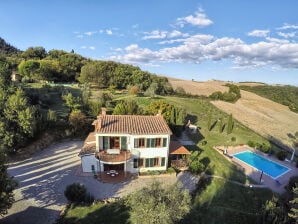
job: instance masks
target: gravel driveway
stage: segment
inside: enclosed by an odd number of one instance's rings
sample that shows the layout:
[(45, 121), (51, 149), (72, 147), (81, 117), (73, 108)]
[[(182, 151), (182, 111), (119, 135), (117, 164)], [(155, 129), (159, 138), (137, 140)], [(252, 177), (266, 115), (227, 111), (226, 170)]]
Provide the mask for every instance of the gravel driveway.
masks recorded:
[(155, 179), (165, 183), (175, 183), (177, 179), (181, 181), (186, 188), (191, 190), (194, 189), (197, 179), (191, 176), (187, 173), (179, 174), (178, 176), (150, 178), (140, 178), (122, 183), (112, 184), (100, 182), (89, 176), (81, 176), (79, 171), (80, 167), (80, 160), (78, 154), (83, 143), (82, 141), (69, 141), (52, 145), (48, 148), (36, 154), (31, 158), (23, 161), (11, 163), (9, 167), (8, 172), (18, 181), (19, 185), (15, 192), (15, 202), (7, 215), (0, 220), (0, 224), (52, 224), (59, 214), (63, 206), (67, 202), (64, 196), (64, 191), (66, 186), (72, 183), (77, 182), (84, 184), (92, 195), (100, 199), (112, 197), (120, 197), (136, 190), (151, 183)]

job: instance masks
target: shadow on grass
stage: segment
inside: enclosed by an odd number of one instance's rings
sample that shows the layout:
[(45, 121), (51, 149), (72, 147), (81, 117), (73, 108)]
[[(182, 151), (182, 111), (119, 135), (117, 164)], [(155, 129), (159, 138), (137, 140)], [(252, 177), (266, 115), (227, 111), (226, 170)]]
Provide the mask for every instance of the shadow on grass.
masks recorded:
[(62, 217), (56, 224), (71, 224), (75, 223), (80, 224), (99, 224), (97, 223), (106, 224), (112, 224), (110, 223), (117, 224), (121, 224), (130, 223), (129, 218), (130, 217), (129, 213), (129, 209), (127, 208), (122, 200), (121, 200), (107, 204), (103, 204), (101, 201), (91, 206), (75, 206), (71, 205), (67, 211), (66, 216)]
[(192, 195), (192, 210), (179, 222), (184, 224), (201, 223), (227, 223), (231, 224), (238, 223), (247, 224), (256, 223), (254, 224), (262, 223), (262, 208), (266, 201), (272, 198), (272, 191), (265, 189), (249, 188), (230, 183), (222, 179), (210, 178), (203, 177), (199, 180), (196, 191)]

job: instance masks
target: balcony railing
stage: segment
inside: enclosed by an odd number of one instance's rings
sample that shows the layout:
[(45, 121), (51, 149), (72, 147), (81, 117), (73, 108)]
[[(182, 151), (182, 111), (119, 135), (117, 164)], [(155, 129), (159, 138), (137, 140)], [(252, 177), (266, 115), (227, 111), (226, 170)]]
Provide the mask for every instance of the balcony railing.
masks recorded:
[(97, 154), (98, 159), (104, 162), (124, 162), (130, 159), (131, 157), (131, 153), (128, 151), (119, 150), (116, 154), (113, 150), (112, 153), (108, 150), (104, 151), (101, 151), (98, 153)]

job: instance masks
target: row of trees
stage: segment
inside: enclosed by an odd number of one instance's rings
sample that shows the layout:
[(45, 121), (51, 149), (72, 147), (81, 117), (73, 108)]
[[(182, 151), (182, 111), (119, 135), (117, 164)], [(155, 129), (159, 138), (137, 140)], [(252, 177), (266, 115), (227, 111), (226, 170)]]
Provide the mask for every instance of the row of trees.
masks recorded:
[(130, 86), (134, 86), (138, 88), (138, 90), (143, 91), (147, 90), (149, 95), (160, 94), (158, 95), (171, 94), (173, 91), (172, 87), (169, 84), (167, 78), (157, 76), (145, 71), (143, 71), (139, 68), (131, 65), (118, 63), (111, 61), (92, 61), (87, 63), (82, 67), (81, 72), (78, 78), (80, 83), (88, 83), (97, 87), (102, 88), (113, 87), (117, 89), (124, 89)]

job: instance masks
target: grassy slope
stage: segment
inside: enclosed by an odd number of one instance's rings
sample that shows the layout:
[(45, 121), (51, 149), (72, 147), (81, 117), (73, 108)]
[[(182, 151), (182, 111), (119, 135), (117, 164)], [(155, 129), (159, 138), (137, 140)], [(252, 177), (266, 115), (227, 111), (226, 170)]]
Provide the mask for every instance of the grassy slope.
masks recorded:
[[(295, 112), (298, 113), (298, 87), (292, 86), (275, 86), (265, 85), (263, 86), (251, 86), (253, 87), (247, 86), (240, 86), (241, 89), (252, 92), (256, 94), (276, 102), (284, 105), (289, 106), (290, 109)], [(291, 108), (290, 104), (291, 105), (293, 106)]]

